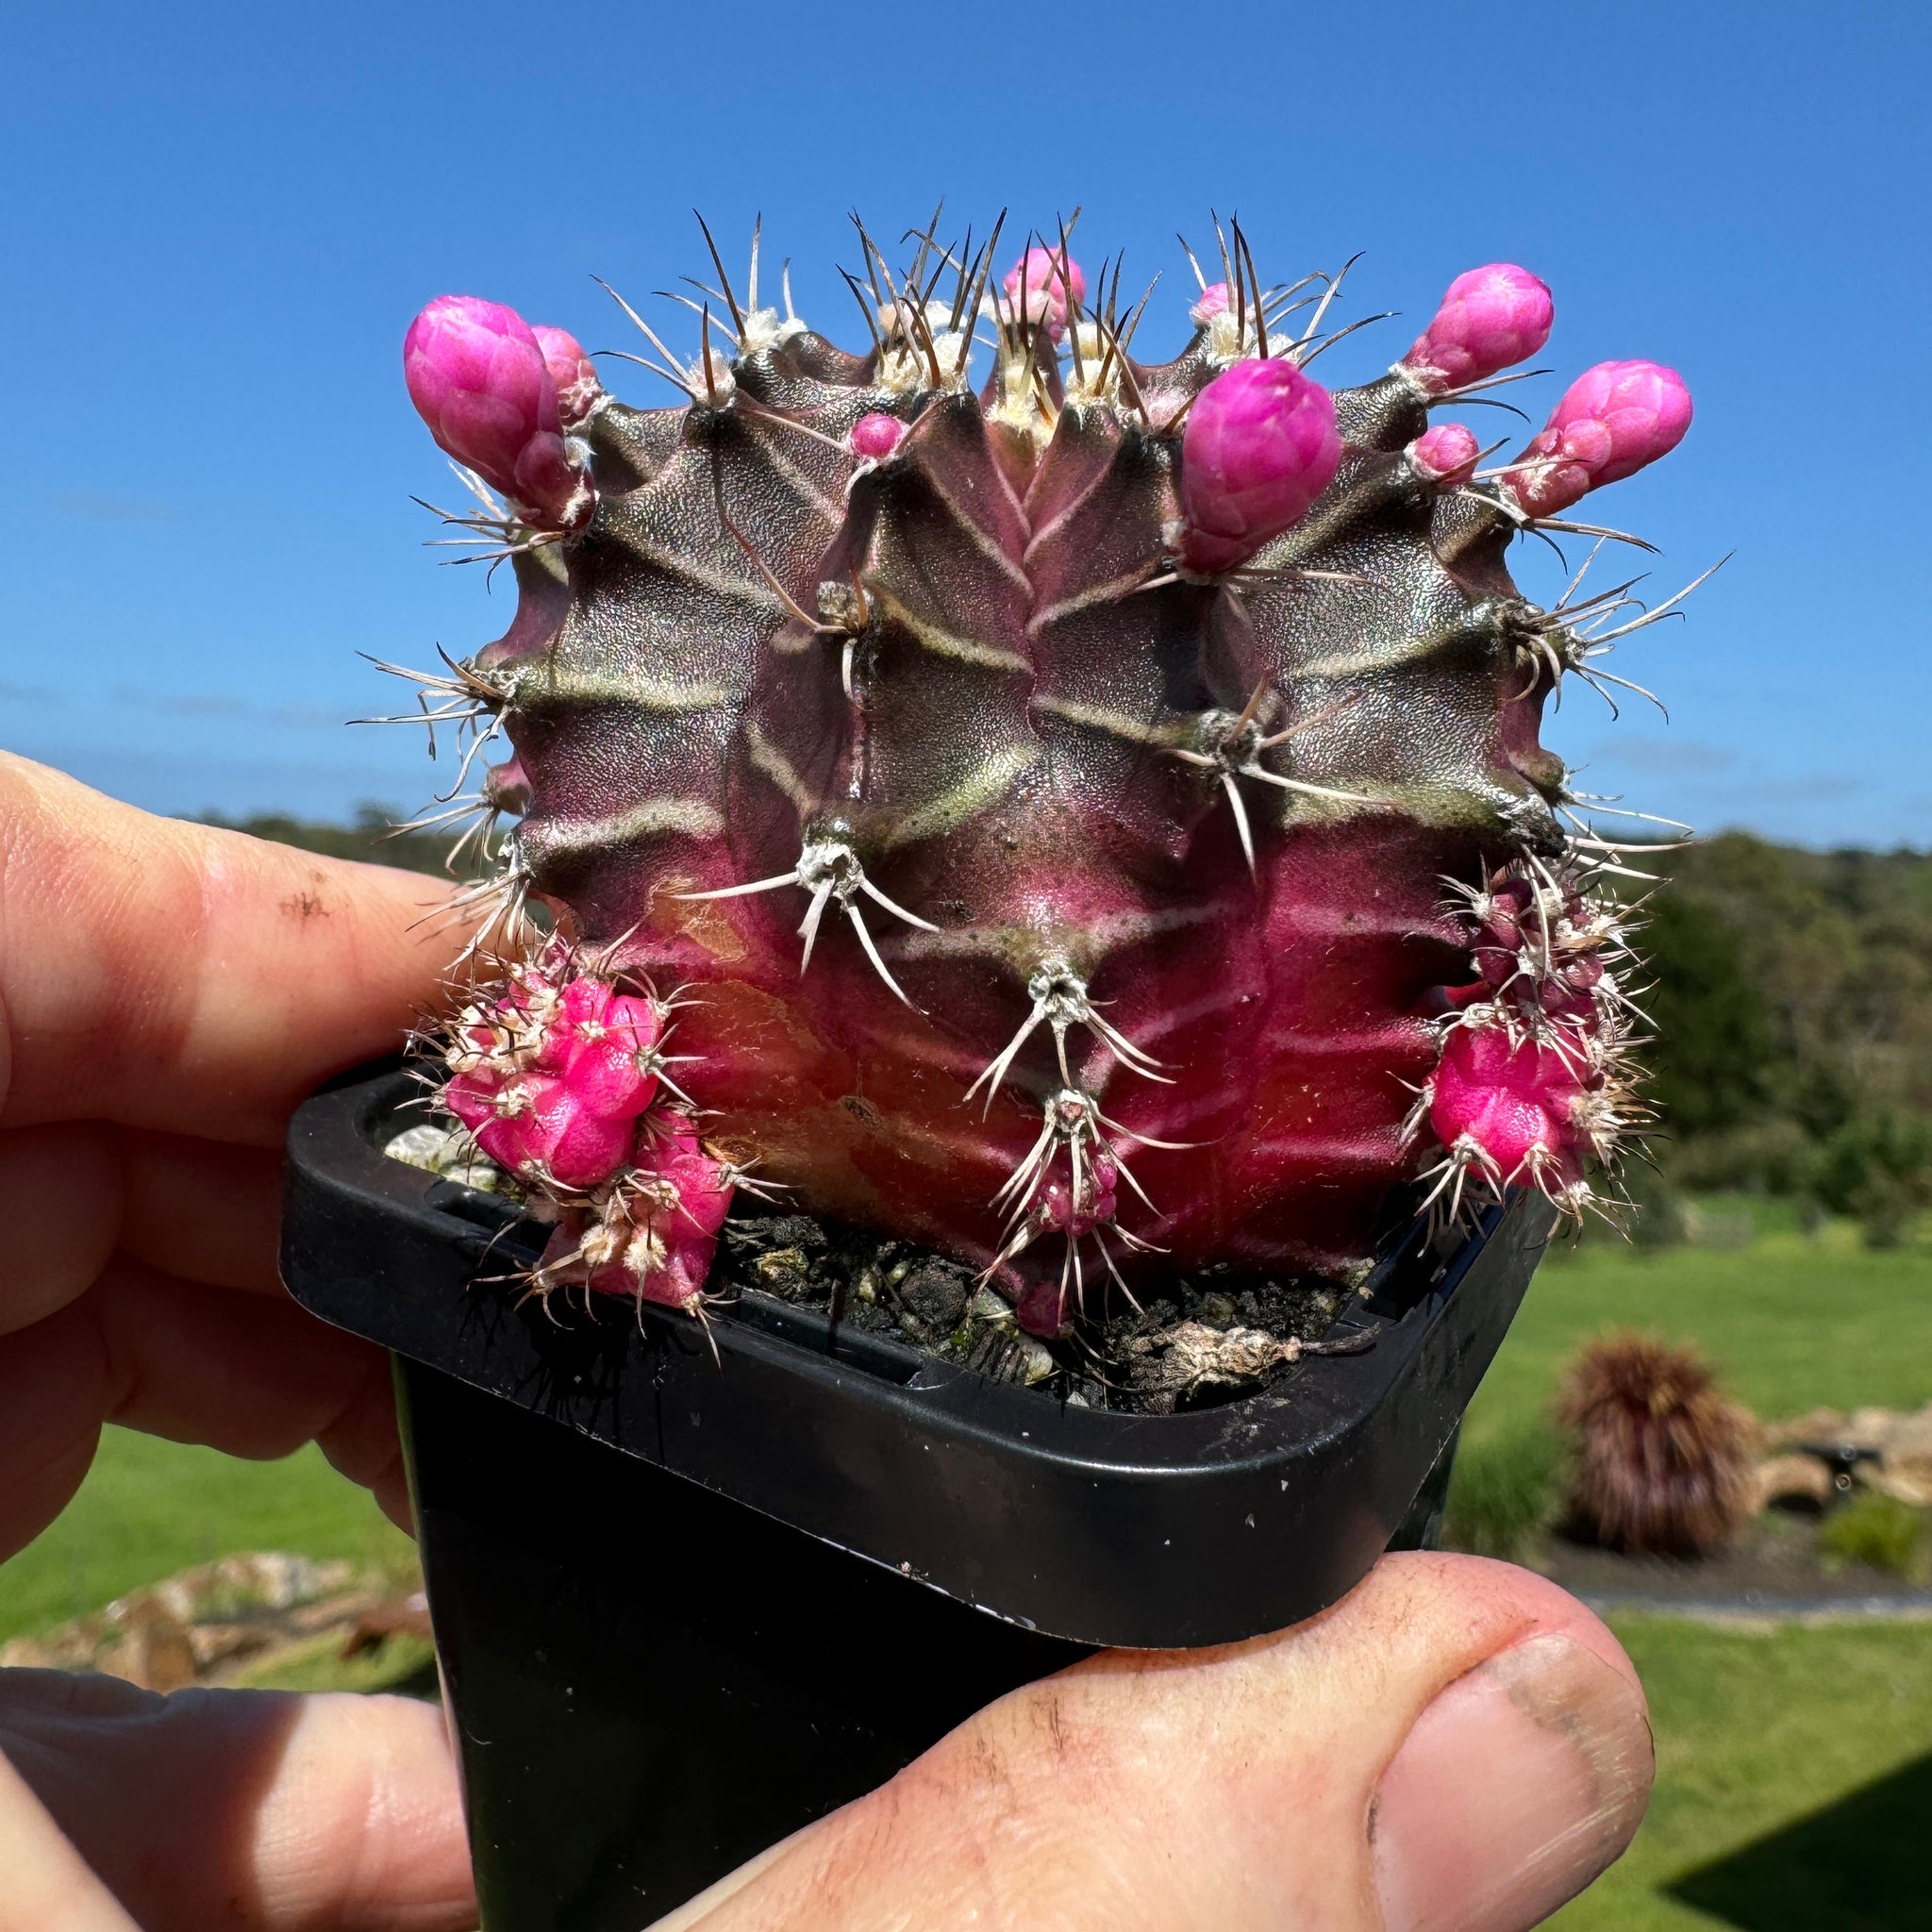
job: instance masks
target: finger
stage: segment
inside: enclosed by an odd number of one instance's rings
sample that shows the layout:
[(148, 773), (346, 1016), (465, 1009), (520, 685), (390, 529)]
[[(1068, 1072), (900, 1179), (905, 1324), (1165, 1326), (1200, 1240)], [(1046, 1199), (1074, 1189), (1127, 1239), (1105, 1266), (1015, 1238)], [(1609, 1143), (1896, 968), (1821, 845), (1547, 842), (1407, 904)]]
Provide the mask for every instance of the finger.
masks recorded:
[(99, 1124), (53, 1124), (0, 1133), (0, 1225), (8, 1229), (8, 1250), (0, 1270), (0, 1334), (37, 1323), (86, 1291), (116, 1246), (122, 1217), (123, 1191), (121, 1166), (110, 1131)]
[(89, 1292), (48, 1318), (0, 1341), (0, 1464), (9, 1478), (0, 1489), (0, 1554), (18, 1549), (58, 1514), (87, 1472), (104, 1419), (250, 1458), (275, 1458), (314, 1439), (344, 1473), (374, 1487), (386, 1509), (403, 1521), (401, 1467), (387, 1360), (381, 1350), (315, 1320), (290, 1301), (191, 1283), (117, 1257)]
[(0, 1132), (0, 1225), (8, 1228), (8, 1254), (0, 1274), (0, 1335), (40, 1321), (86, 1291), (116, 1250), (189, 1280), (281, 1293), (276, 1266), (282, 1177), (282, 1157), (274, 1149), (240, 1147), (93, 1122), (46, 1124)]
[(87, 1863), (146, 1932), (207, 1932), (214, 1926), (311, 1932), (458, 1932), (476, 1918), (455, 1772), (440, 1710), (408, 1698), (199, 1690), (99, 1698), (62, 1690), (87, 1681), (34, 1672), (0, 1674), (0, 1744)]
[(215, 1286), (280, 1294), (278, 1261), (284, 1158), (280, 1148), (243, 1147), (139, 1129), (119, 1130), (125, 1202), (118, 1247), (123, 1254), (176, 1275)]
[(0, 1932), (141, 1932), (71, 1845), (31, 1790), (4, 1757), (0, 1757)]
[[(995, 1703), (880, 1790), (806, 1831), (659, 1928), (864, 1932), (917, 1923), (924, 1932), (1012, 1932), (1037, 1927), (1217, 1928), (1217, 1932), (1521, 1932), (1591, 1879), (1634, 1833), (1649, 1786), (1651, 1742), (1641, 1690), (1614, 1639), (1584, 1607), (1538, 1577), (1481, 1558), (1391, 1557), (1331, 1612), (1276, 1636), (1201, 1653), (1109, 1653)], [(1460, 1847), (1434, 1820), (1439, 1807), (1476, 1839)]]
[(274, 1145), (295, 1101), (329, 1074), (395, 1047), (413, 1015), (433, 1003), (454, 943), (422, 923), (449, 898), (449, 888), (415, 874), (318, 857), (222, 830), (152, 817), (108, 800), (52, 770), (0, 753), (0, 1122), (13, 1125), (94, 1117), (249, 1144)]

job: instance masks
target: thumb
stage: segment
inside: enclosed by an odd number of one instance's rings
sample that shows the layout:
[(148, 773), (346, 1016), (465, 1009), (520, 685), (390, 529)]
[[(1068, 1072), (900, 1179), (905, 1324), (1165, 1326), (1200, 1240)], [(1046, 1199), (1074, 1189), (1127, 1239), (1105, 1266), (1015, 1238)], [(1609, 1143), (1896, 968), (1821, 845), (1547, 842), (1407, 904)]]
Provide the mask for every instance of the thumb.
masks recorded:
[(1330, 1612), (1274, 1636), (1198, 1653), (1107, 1653), (1001, 1700), (960, 1727), (884, 1788), (802, 1832), (662, 1924), (658, 1932), (877, 1932), (915, 1924), (924, 1932), (1523, 1932), (1584, 1887), (1624, 1850), (1642, 1815), (1653, 1764), (1641, 1690), (1613, 1638), (1590, 1612), (1540, 1577), (1479, 1558), (1419, 1555), (1389, 1558)]
[(145, 1932), (214, 1932), (214, 1928), (273, 1928), (273, 1932), (459, 1932), (476, 1920), (456, 1775), (440, 1710), (408, 1698), (191, 1690), (161, 1697), (108, 1678), (12, 1670), (0, 1674), (0, 1747), (86, 1864)]

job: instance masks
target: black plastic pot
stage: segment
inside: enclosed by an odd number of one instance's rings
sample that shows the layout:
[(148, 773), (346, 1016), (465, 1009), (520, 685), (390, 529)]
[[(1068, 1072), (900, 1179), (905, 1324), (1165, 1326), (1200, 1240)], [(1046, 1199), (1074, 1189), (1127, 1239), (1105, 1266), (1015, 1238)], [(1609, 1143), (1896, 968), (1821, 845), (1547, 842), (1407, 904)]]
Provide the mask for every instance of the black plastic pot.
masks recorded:
[(686, 1317), (624, 1304), (553, 1318), (501, 1280), (527, 1257), (502, 1204), (381, 1156), (417, 1089), (395, 1066), (348, 1076), (304, 1106), (292, 1126), (282, 1268), (291, 1290), (314, 1313), (392, 1349), (435, 1636), (458, 1741), (487, 1932), (633, 1932), (791, 1831), (874, 1787), (989, 1699), (1104, 1645), (1174, 1648), (1236, 1640), (1301, 1620), (1345, 1594), (1384, 1548), (1433, 1541), (1459, 1418), (1512, 1318), (1552, 1224), (1540, 1196), (1519, 1195), (1447, 1258), (1411, 1239), (1392, 1252), (1343, 1311), (1335, 1334), (1362, 1338), (1358, 1352), (1307, 1357), (1259, 1395), (1170, 1417), (1132, 1416), (1065, 1405), (752, 1293), (714, 1311), (708, 1336)]

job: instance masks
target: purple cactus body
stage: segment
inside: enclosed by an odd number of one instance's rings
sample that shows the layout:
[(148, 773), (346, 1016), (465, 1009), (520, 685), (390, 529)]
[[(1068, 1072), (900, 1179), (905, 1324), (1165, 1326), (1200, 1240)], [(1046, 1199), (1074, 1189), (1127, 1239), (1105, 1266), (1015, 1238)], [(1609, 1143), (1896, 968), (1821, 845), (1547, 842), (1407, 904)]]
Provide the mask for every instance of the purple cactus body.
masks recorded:
[[(1332, 396), (1298, 366), (1317, 343), (1282, 335), (1258, 286), (1245, 299), (1258, 352), (1222, 365), (1195, 342), (1166, 365), (1133, 361), (1120, 315), (1055, 251), (1033, 251), (1023, 305), (987, 300), (995, 264), (982, 250), (948, 308), (881, 294), (889, 325), (862, 356), (733, 296), (735, 339), (675, 409), (600, 400), (584, 421), (595, 508), (569, 529), (506, 526), (523, 595), (514, 623), (453, 684), (509, 740), (484, 803), (520, 813), (489, 946), (506, 944), (527, 895), (551, 908), (557, 931), (506, 990), (475, 995), (452, 1035), (450, 1108), (502, 1149), (556, 1232), (537, 1278), (691, 1305), (740, 1176), (754, 1171), (808, 1211), (885, 1231), (976, 1263), (1035, 1331), (1059, 1333), (1109, 1277), (1219, 1263), (1357, 1278), (1407, 1182), (1431, 1179), (1441, 1200), (1529, 1181), (1574, 1207), (1626, 1111), (1619, 932), (1565, 826), (1567, 772), (1538, 740), (1541, 706), (1565, 674), (1591, 675), (1589, 641), (1515, 591), (1505, 561), (1526, 510), (1503, 486), (1468, 481), (1474, 439), (1457, 425), (1431, 431), (1417, 363)], [(1429, 335), (1431, 369), (1494, 367), (1503, 338), (1541, 346), (1534, 282), (1460, 279)], [(454, 395), (506, 389), (492, 463), (541, 415), (542, 388), (513, 327), (481, 324), (497, 340), (413, 393), (445, 448)], [(1629, 455), (1621, 376), (1551, 427), (1604, 426), (1609, 471)], [(572, 1000), (622, 1041), (573, 1058), (550, 1042)], [(976, 391), (969, 362), (975, 316), (998, 337), (993, 375)], [(679, 988), (673, 1053), (641, 1018)]]

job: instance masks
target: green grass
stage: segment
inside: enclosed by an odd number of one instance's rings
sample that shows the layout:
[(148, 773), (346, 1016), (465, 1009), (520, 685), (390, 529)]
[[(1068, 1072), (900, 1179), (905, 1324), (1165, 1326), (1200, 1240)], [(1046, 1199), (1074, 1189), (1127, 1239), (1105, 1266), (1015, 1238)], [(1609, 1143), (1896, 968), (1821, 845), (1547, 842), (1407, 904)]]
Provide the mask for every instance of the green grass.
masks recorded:
[(1927, 1576), (1928, 1519), (1925, 1512), (1889, 1495), (1874, 1491), (1857, 1496), (1830, 1514), (1822, 1526), (1819, 1540), (1828, 1563), (1860, 1562), (1915, 1583), (1924, 1583)]
[(404, 1571), (413, 1562), (412, 1544), (384, 1519), (367, 1493), (339, 1476), (312, 1445), (276, 1463), (250, 1463), (109, 1427), (87, 1481), (61, 1518), (0, 1569), (0, 1639), (33, 1633), (92, 1610), (132, 1589), (224, 1555), (254, 1549), (284, 1551), (318, 1558), (345, 1557)]
[(1647, 1687), (1658, 1745), (1658, 1775), (1650, 1812), (1628, 1855), (1589, 1891), (1549, 1923), (1566, 1932), (1692, 1932), (1731, 1925), (1742, 1932), (1924, 1932), (1932, 1927), (1932, 1889), (1925, 1884), (1924, 1826), (1932, 1808), (1932, 1625), (1896, 1624), (1738, 1632), (1648, 1616), (1612, 1620)]
[(1698, 1343), (1716, 1365), (1728, 1391), (1766, 1419), (1793, 1414), (1817, 1406), (1915, 1407), (1932, 1399), (1932, 1248), (1867, 1251), (1851, 1224), (1831, 1224), (1814, 1237), (1792, 1230), (1769, 1233), (1745, 1246), (1722, 1251), (1690, 1246), (1645, 1252), (1621, 1243), (1587, 1242), (1566, 1257), (1555, 1253), (1539, 1273), (1507, 1340), (1470, 1409), (1464, 1440), (1473, 1449), (1519, 1430), (1546, 1415), (1558, 1373), (1585, 1341), (1614, 1329), (1635, 1327)]
[[(1905, 1624), (1741, 1631), (1650, 1617), (1611, 1620), (1644, 1678), (1658, 1740), (1659, 1775), (1650, 1815), (1626, 1858), (1553, 1923), (1572, 1932), (1684, 1932), (1730, 1925), (1743, 1932), (1906, 1932), (1932, 1926), (1932, 1900), (1918, 1846), (1932, 1802), (1932, 1625)], [(1932, 1251), (1923, 1246), (1874, 1253), (1842, 1223), (1807, 1237), (1790, 1213), (1740, 1199), (1700, 1204), (1709, 1215), (1752, 1216), (1759, 1235), (1745, 1247), (1648, 1250), (1593, 1241), (1544, 1266), (1470, 1411), (1449, 1509), (1491, 1535), (1507, 1537), (1536, 1516), (1538, 1466), (1557, 1374), (1585, 1341), (1617, 1328), (1639, 1327), (1697, 1343), (1718, 1366), (1730, 1391), (1770, 1419), (1823, 1405), (1913, 1407), (1932, 1399)]]

